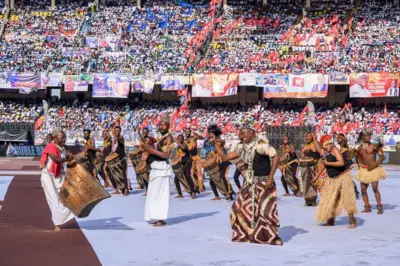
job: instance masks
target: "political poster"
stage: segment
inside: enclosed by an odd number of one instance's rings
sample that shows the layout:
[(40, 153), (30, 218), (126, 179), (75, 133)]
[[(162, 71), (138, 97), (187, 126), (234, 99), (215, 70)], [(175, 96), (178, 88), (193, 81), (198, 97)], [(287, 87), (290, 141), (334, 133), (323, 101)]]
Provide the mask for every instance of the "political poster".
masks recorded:
[(237, 72), (232, 74), (195, 74), (192, 79), (193, 84), (192, 91), (192, 97), (219, 97), (236, 95), (238, 90), (239, 82), (239, 76)]
[(129, 94), (130, 86), (130, 79), (126, 76), (118, 74), (114, 74), (110, 73), (108, 74), (95, 74), (94, 79), (93, 86), (93, 90), (92, 97), (101, 97), (122, 98), (127, 98)]
[(78, 75), (67, 75), (69, 76), (65, 76), (65, 81), (64, 88), (65, 92), (77, 92), (88, 91), (88, 86), (89, 82), (82, 78)]
[(399, 73), (391, 73), (379, 72), (377, 73), (354, 73), (350, 74), (350, 85), (349, 90), (350, 98), (361, 98), (384, 97), (399, 97)]
[(41, 86), (44, 87), (62, 87), (62, 83), (63, 73), (58, 73), (54, 72), (48, 73), (42, 72), (41, 75)]
[(23, 73), (9, 72), (8, 75), (8, 80), (12, 88), (40, 88), (41, 86), (41, 78), (40, 73), (36, 74), (36, 73), (25, 72)]
[(162, 76), (161, 79), (161, 90), (166, 91), (174, 91), (183, 90), (185, 86), (185, 77), (183, 76)]

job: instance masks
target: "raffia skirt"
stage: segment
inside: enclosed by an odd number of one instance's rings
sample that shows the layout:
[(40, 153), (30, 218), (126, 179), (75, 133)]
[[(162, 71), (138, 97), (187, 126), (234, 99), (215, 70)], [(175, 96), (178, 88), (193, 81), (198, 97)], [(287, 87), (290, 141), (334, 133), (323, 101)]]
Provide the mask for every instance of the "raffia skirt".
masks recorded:
[(352, 178), (350, 172), (346, 172), (341, 175), (335, 178), (327, 178), (325, 182), (324, 188), (324, 192), (321, 197), (320, 203), (317, 209), (316, 216), (317, 221), (321, 222), (325, 222), (332, 218), (334, 218), (339, 215), (343, 209), (349, 214), (353, 214), (357, 212), (356, 197)]
[(380, 181), (380, 180), (384, 180), (387, 176), (387, 174), (384, 168), (380, 167), (380, 166), (369, 172), (366, 166), (361, 166), (359, 169), (355, 178), (362, 183), (367, 184), (368, 184)]

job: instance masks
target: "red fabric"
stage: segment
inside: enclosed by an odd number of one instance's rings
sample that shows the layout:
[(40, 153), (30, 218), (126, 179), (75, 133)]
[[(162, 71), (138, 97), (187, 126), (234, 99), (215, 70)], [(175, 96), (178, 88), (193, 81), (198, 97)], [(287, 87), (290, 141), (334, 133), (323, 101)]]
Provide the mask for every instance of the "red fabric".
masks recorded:
[[(40, 161), (40, 167), (42, 170), (45, 166), (48, 156), (48, 154), (53, 154), (60, 158), (61, 157), (61, 153), (57, 148), (56, 144), (52, 143), (49, 143), (45, 148), (42, 154)], [(58, 164), (54, 162), (53, 161), (50, 167), (49, 172), (55, 176), (57, 178), (61, 177), (61, 164)]]

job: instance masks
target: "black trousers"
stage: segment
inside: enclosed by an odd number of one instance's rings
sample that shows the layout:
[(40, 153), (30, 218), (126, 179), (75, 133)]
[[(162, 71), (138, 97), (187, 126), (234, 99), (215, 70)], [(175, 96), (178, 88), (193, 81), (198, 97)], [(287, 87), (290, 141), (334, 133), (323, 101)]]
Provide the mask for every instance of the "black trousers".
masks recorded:
[(289, 194), (289, 191), (287, 183), (283, 175), (281, 177), (281, 181), (285, 191), (285, 193)]
[[(192, 180), (191, 175), (192, 162), (191, 160), (184, 164), (184, 175), (189, 187), (191, 191), (191, 193), (196, 192), (196, 187), (193, 182), (193, 178)], [(182, 192), (180, 184), (180, 179), (175, 176), (174, 180), (176, 188), (177, 188), (178, 195), (182, 196)]]

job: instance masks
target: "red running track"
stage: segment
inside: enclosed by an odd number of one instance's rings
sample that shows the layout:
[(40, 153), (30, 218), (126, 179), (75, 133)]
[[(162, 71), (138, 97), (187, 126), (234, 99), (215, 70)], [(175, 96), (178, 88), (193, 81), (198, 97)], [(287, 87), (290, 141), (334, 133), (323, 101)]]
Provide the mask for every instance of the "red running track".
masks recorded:
[(5, 266), (11, 266), (16, 265), (21, 266), (36, 265), (41, 266), (50, 265), (64, 266), (86, 265), (95, 266), (101, 264), (90, 244), (83, 234), (75, 220), (67, 225), (67, 228), (60, 232), (53, 232), (54, 226), (51, 220), (50, 212), (40, 181), (40, 176), (15, 176), (9, 186), (0, 211), (0, 265)]

